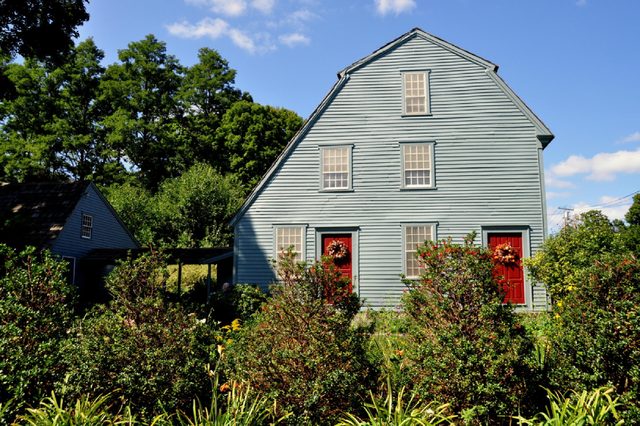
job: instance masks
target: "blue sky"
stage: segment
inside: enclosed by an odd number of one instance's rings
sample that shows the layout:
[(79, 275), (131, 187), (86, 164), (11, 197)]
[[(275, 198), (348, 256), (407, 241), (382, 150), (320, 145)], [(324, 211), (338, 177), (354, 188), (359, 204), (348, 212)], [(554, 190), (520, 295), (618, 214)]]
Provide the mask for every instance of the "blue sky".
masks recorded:
[(205, 46), (218, 50), (238, 72), (236, 82), (238, 87), (251, 93), (257, 102), (288, 108), (307, 118), (335, 82), (338, 71), (413, 28), (418, 27), (498, 64), (500, 75), (551, 129), (557, 137), (545, 151), (545, 162), (550, 231), (556, 230), (561, 222), (561, 207), (575, 208), (578, 212), (597, 205), (612, 218), (622, 218), (632, 200), (626, 196), (640, 190), (640, 0), (330, 0), (89, 0), (90, 19), (80, 30), (80, 40), (91, 36), (106, 53), (105, 64), (117, 61), (117, 51), (151, 33), (167, 43), (167, 50), (185, 65), (194, 64), (199, 48)]

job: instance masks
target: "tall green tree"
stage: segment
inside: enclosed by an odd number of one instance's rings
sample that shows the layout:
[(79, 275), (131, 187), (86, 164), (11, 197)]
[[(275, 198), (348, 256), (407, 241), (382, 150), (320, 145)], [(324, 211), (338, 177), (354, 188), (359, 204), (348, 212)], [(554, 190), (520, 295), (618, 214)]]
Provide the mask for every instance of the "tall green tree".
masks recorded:
[(225, 114), (217, 133), (219, 140), (224, 142), (226, 149), (229, 163), (228, 170), (238, 178), (246, 191), (251, 190), (258, 182), (284, 148), (288, 142), (303, 124), (303, 120), (295, 113), (285, 109), (262, 105), (246, 101), (238, 101)]
[(158, 40), (152, 35), (148, 35), (144, 40), (130, 43), (127, 49), (118, 51), (120, 62), (109, 66), (102, 81), (102, 101), (109, 103), (113, 111), (104, 121), (108, 134), (107, 139), (115, 149), (121, 150), (132, 169), (138, 172), (142, 182), (148, 188), (155, 189), (165, 178), (175, 176), (184, 170), (184, 159), (180, 157), (178, 117), (180, 113), (177, 101), (177, 94), (182, 80), (183, 68), (175, 57), (166, 53), (166, 44)]
[(89, 19), (89, 15), (86, 10), (87, 0), (0, 0), (0, 52), (12, 56), (18, 54), (24, 57), (37, 59), (60, 65), (73, 46), (73, 38), (78, 36), (77, 27)]
[(55, 76), (45, 68), (43, 64), (33, 59), (26, 59), (23, 64), (12, 63), (8, 65), (5, 72), (15, 90), (13, 99), (2, 102), (0, 107), (2, 130), (0, 137), (0, 150), (5, 154), (0, 157), (0, 179), (11, 182), (18, 182), (61, 179), (63, 175), (57, 153), (60, 148), (53, 136), (51, 126), (57, 111), (58, 83)]
[(251, 101), (250, 95), (243, 93), (234, 86), (236, 71), (229, 67), (228, 63), (217, 51), (207, 48), (201, 48), (198, 55), (199, 62), (187, 69), (179, 92), (179, 96), (183, 110), (183, 126), (184, 148), (189, 150), (196, 160), (205, 161), (220, 170), (223, 164), (224, 143), (221, 148), (215, 135), (224, 114), (238, 100), (243, 99)]
[(119, 152), (111, 146), (107, 139), (102, 122), (109, 106), (97, 100), (100, 98), (100, 83), (106, 69), (101, 65), (105, 53), (97, 47), (91, 38), (80, 43), (73, 51), (69, 61), (56, 72), (60, 88), (56, 101), (56, 113), (51, 124), (56, 146), (59, 147), (58, 158), (62, 163), (63, 173), (75, 180), (92, 179), (100, 183), (108, 184), (119, 179), (125, 172), (120, 160)]
[(628, 212), (626, 213), (625, 218), (627, 224), (618, 224), (620, 229), (622, 239), (626, 247), (635, 253), (636, 256), (640, 256), (640, 194), (635, 194), (633, 198), (633, 202)]

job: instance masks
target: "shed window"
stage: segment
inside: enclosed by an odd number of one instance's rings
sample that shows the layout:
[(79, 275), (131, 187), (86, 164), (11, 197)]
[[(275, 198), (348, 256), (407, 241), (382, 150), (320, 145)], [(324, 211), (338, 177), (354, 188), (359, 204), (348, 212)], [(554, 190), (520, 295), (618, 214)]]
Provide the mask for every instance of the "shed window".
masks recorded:
[(407, 278), (418, 278), (420, 273), (418, 261), (416, 257), (417, 247), (421, 245), (426, 241), (434, 239), (434, 224), (421, 224), (419, 225), (408, 225), (404, 226), (404, 273)]
[(93, 221), (93, 217), (92, 216), (87, 214), (83, 214), (82, 216), (81, 223), (81, 237), (87, 239), (91, 239), (92, 237)]
[(321, 148), (322, 163), (321, 184), (322, 190), (347, 190), (351, 188), (351, 146), (345, 146), (343, 147), (331, 147)]
[(426, 188), (433, 187), (432, 171), (433, 155), (433, 143), (408, 143), (402, 145), (402, 177), (403, 181), (402, 184), (404, 188)]
[(418, 115), (429, 114), (429, 107), (428, 72), (423, 71), (421, 72), (407, 72), (403, 73), (404, 99), (404, 114), (409, 115)]
[(276, 228), (275, 233), (275, 242), (276, 258), (279, 258), (280, 254), (290, 248), (295, 252), (295, 261), (301, 261), (304, 257), (304, 235), (305, 227), (301, 226), (281, 226)]

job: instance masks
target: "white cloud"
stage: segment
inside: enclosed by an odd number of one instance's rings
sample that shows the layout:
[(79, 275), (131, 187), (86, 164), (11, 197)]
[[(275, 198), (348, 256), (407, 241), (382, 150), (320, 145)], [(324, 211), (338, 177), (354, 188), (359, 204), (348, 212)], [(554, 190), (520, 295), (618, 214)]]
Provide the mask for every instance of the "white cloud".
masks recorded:
[(253, 40), (247, 35), (243, 32), (237, 29), (229, 29), (229, 36), (235, 45), (251, 53), (255, 53), (256, 49), (256, 46)]
[(545, 186), (551, 188), (566, 189), (570, 189), (576, 187), (573, 183), (566, 180), (559, 179), (553, 172), (547, 170), (545, 173)]
[(610, 153), (599, 153), (590, 158), (577, 155), (573, 155), (569, 157), (564, 161), (552, 167), (551, 170), (555, 175), (565, 177), (580, 174), (588, 174), (586, 179), (596, 181), (613, 181), (618, 173), (626, 173), (631, 174), (640, 173), (640, 148), (634, 151), (623, 150)]
[(229, 16), (240, 16), (246, 11), (247, 5), (245, 0), (209, 0), (211, 10), (216, 13), (223, 14)]
[(217, 39), (224, 36), (228, 37), (235, 45), (250, 53), (254, 53), (258, 50), (253, 39), (245, 33), (235, 28), (233, 28), (225, 21), (219, 18), (210, 18), (206, 17), (194, 25), (184, 21), (168, 25), (167, 30), (171, 34), (181, 38), (198, 39), (205, 37), (213, 39)]
[(397, 15), (401, 13), (408, 12), (415, 8), (416, 4), (415, 0), (375, 0), (375, 4), (377, 12), (382, 15), (386, 15), (390, 13), (394, 13)]
[(627, 143), (640, 142), (640, 131), (637, 131), (625, 137), (620, 140), (620, 143)]
[(585, 6), (587, 4), (587, 0), (577, 0), (576, 3), (577, 6)]
[(169, 33), (178, 37), (183, 38), (197, 39), (205, 37), (216, 39), (223, 35), (225, 35), (229, 28), (228, 23), (221, 19), (205, 18), (195, 24), (190, 24), (185, 21), (171, 24), (166, 27)]
[(300, 33), (289, 33), (291, 34), (280, 35), (279, 39), (281, 43), (289, 47), (294, 47), (297, 45), (308, 45), (310, 42), (310, 38)]
[(275, 0), (253, 0), (251, 4), (252, 6), (253, 7), (261, 12), (266, 14), (271, 13), (275, 5)]
[(546, 194), (546, 198), (549, 200), (560, 198), (564, 198), (569, 196), (572, 195), (568, 192), (563, 192), (547, 191)]

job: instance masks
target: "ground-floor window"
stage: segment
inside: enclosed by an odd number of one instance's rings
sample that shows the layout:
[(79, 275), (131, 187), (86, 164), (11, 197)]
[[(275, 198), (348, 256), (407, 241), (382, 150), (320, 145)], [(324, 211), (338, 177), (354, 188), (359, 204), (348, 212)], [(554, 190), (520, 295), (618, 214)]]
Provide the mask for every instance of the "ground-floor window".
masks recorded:
[(418, 278), (420, 274), (419, 265), (416, 257), (417, 247), (421, 245), (426, 241), (435, 239), (435, 226), (432, 224), (408, 224), (403, 226), (403, 239), (404, 275), (408, 278)]

